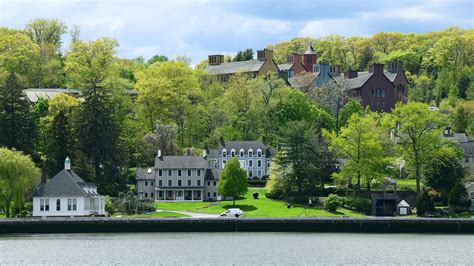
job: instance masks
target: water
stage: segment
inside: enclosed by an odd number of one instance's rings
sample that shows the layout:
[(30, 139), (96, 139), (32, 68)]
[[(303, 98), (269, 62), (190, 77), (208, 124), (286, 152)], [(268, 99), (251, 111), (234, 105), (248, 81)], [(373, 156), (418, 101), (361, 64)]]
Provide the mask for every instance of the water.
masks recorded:
[(454, 264), (474, 265), (474, 235), (389, 234), (307, 233), (136, 233), (132, 234), (121, 233), (119, 234), (57, 234), (0, 236), (0, 264), (53, 264), (57, 265), (102, 264), (128, 265), (132, 264), (195, 265), (243, 265), (293, 265), (338, 264)]

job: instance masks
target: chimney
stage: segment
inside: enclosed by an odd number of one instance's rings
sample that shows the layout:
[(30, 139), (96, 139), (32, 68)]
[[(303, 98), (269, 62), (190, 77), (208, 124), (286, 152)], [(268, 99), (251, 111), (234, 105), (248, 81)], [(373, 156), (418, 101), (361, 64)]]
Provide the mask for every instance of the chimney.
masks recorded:
[(389, 61), (387, 65), (388, 65), (388, 71), (392, 73), (396, 73), (402, 70), (403, 65), (402, 61), (395, 60), (393, 61)]
[(257, 51), (257, 60), (264, 61), (268, 60), (272, 60), (273, 58), (273, 51), (265, 48), (265, 49)]
[(162, 154), (160, 148), (157, 153), (157, 157), (161, 159), (162, 158)]
[(221, 65), (219, 64), (224, 63), (224, 55), (210, 55), (208, 56), (209, 60), (208, 64), (211, 65)]
[(329, 65), (325, 63), (320, 63), (319, 66), (319, 72), (321, 76), (322, 81), (323, 80), (326, 80), (329, 76)]
[(341, 72), (341, 65), (337, 65), (338, 64), (334, 65), (330, 65), (329, 68), (329, 74), (331, 74), (333, 76), (339, 76)]
[(444, 131), (444, 136), (447, 137), (451, 136), (451, 127), (446, 127)]
[(225, 146), (225, 143), (224, 138), (225, 137), (221, 136), (220, 135), (219, 140), (220, 145)]
[(206, 159), (207, 157), (207, 151), (206, 147), (203, 151), (203, 158)]
[(64, 163), (64, 169), (67, 170), (71, 170), (71, 163), (69, 157), (67, 156)]
[(294, 65), (298, 64), (302, 64), (302, 55), (294, 53), (292, 57), (293, 57), (293, 63)]
[(375, 63), (369, 66), (369, 73), (373, 73), (377, 75), (379, 75), (383, 74), (384, 69), (384, 65), (382, 64)]
[(358, 71), (350, 70), (348, 70), (348, 71), (344, 73), (344, 77), (347, 79), (350, 79), (358, 77)]
[(186, 156), (191, 156), (192, 154), (192, 152), (190, 148), (186, 148)]
[(262, 142), (266, 147), (267, 141), (265, 136), (262, 136)]

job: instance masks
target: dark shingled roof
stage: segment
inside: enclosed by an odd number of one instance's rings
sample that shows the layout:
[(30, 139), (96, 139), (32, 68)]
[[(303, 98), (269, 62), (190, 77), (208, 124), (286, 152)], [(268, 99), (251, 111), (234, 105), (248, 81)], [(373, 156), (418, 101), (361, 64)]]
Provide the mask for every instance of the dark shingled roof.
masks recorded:
[(91, 188), (96, 189), (96, 185), (92, 183), (88, 183), (81, 179), (75, 172), (71, 170), (67, 170), (63, 169), (51, 179), (44, 183), (40, 185), (34, 193), (34, 197), (58, 197), (62, 196), (81, 197), (93, 196), (99, 194), (90, 194), (86, 192), (85, 188)]
[(158, 169), (201, 169), (208, 168), (208, 164), (207, 159), (199, 156), (164, 156), (160, 157), (156, 157), (155, 162), (155, 168)]
[(155, 177), (155, 169), (152, 167), (148, 168), (139, 168), (137, 169), (136, 178), (137, 180), (146, 179), (154, 179)]
[(263, 141), (225, 141), (223, 146), (222, 143), (219, 143), (219, 150), (221, 150), (224, 148), (228, 150), (229, 153), (231, 149), (235, 149), (237, 153), (241, 149), (242, 149), (246, 152), (250, 149), (252, 149), (255, 154), (258, 148), (259, 150), (259, 148), (263, 151), (267, 148)]
[(230, 62), (224, 63), (217, 65), (207, 65), (205, 69), (207, 71), (210, 73), (215, 74), (230, 74), (242, 72), (256, 72), (260, 70), (265, 61), (257, 60), (253, 59), (251, 60), (242, 61), (234, 62)]
[(312, 44), (308, 44), (307, 48), (304, 54), (315, 54), (315, 52), (311, 45)]
[(218, 180), (222, 172), (222, 169), (207, 169), (206, 171), (205, 180)]
[(462, 147), (462, 148), (464, 151), (464, 157), (470, 157), (474, 156), (474, 142), (462, 142), (458, 144)]

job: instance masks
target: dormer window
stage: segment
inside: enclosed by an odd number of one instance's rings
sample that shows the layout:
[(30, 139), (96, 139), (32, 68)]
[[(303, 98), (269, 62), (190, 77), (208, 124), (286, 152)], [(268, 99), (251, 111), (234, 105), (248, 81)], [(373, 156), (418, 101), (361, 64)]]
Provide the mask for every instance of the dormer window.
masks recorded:
[(249, 157), (253, 157), (253, 150), (251, 149), (248, 150), (248, 155)]
[(225, 149), (222, 150), (222, 155), (223, 157), (227, 157), (227, 150)]
[(262, 157), (262, 151), (263, 150), (259, 149), (257, 151), (257, 157)]
[(242, 157), (244, 157), (244, 151), (242, 148), (239, 152), (239, 156)]
[(232, 149), (231, 152), (231, 157), (235, 157), (236, 156), (236, 152), (235, 149)]

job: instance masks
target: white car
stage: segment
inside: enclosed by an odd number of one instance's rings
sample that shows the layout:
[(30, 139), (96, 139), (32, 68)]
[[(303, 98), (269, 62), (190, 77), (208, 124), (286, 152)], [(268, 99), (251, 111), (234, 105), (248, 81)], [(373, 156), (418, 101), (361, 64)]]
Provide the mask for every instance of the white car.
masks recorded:
[(244, 212), (238, 208), (231, 208), (226, 211), (220, 214), (220, 217), (239, 217), (244, 215)]

